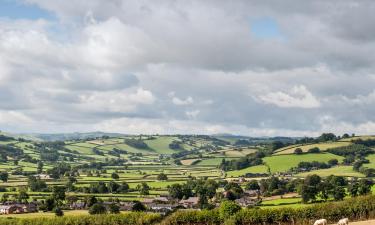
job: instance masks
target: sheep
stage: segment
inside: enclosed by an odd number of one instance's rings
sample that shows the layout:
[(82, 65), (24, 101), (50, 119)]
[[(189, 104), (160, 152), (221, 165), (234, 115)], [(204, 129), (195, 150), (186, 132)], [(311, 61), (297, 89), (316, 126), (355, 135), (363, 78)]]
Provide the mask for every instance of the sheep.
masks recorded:
[(339, 220), (340, 221), (336, 224), (339, 225), (348, 225), (349, 223), (349, 222), (348, 218), (346, 218)]
[(315, 225), (327, 225), (327, 220), (325, 219), (318, 219), (320, 220), (316, 220), (314, 224)]

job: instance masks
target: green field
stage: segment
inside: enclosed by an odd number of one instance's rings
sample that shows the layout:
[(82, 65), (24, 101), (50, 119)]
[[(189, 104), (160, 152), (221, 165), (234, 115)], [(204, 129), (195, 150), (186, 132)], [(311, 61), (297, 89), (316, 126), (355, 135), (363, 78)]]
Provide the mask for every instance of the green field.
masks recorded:
[(237, 177), (245, 175), (247, 173), (268, 173), (268, 167), (264, 165), (260, 165), (256, 166), (250, 167), (240, 170), (231, 171), (227, 172), (227, 177)]
[(296, 148), (301, 148), (303, 152), (307, 152), (309, 149), (317, 147), (322, 151), (324, 151), (330, 148), (333, 148), (345, 146), (352, 144), (349, 142), (326, 142), (324, 143), (313, 144), (303, 145), (294, 145), (285, 147), (277, 150), (274, 154), (275, 155), (289, 154), (293, 154)]
[(342, 162), (343, 157), (331, 154), (332, 153), (320, 153), (318, 154), (313, 154), (291, 155), (277, 155), (269, 157), (264, 157), (264, 162), (269, 166), (272, 173), (279, 172), (285, 172), (292, 168), (297, 166), (300, 162), (310, 162), (314, 161), (323, 162), (327, 162), (331, 159), (337, 159)]
[(301, 173), (296, 176), (304, 177), (308, 175), (316, 174), (320, 176), (325, 177), (332, 175), (350, 177), (364, 177), (364, 175), (358, 172), (354, 171), (353, 172), (352, 166), (338, 166), (327, 169), (324, 169), (316, 170), (304, 173)]

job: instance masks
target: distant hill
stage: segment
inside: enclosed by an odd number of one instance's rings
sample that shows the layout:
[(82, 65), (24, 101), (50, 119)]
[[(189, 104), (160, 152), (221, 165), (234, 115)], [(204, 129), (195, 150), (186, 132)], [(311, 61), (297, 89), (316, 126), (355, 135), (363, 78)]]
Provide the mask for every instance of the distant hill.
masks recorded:
[(71, 140), (82, 139), (93, 138), (97, 138), (105, 136), (112, 137), (117, 137), (124, 136), (124, 134), (116, 133), (96, 132), (89, 132), (85, 133), (75, 132), (73, 133), (65, 133), (45, 134), (34, 133), (28, 134), (21, 134), (13, 135), (11, 136), (22, 137), (26, 139), (36, 140), (34, 139), (45, 141), (62, 141)]

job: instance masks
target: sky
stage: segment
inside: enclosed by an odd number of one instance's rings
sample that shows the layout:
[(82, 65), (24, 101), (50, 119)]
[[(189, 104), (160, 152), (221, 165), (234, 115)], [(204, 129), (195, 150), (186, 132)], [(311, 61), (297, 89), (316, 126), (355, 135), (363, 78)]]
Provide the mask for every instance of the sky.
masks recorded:
[(69, 2), (62, 0), (0, 0), (0, 130), (21, 133), (53, 133), (98, 131), (134, 134), (207, 134), (227, 133), (254, 136), (316, 136), (323, 132), (366, 134), (375, 134), (375, 16), (375, 2), (370, 0), (356, 1), (349, 0), (313, 1), (287, 0), (283, 1), (273, 0), (266, 1), (244, 0), (229, 1), (223, 0), (105, 0), (77, 0)]

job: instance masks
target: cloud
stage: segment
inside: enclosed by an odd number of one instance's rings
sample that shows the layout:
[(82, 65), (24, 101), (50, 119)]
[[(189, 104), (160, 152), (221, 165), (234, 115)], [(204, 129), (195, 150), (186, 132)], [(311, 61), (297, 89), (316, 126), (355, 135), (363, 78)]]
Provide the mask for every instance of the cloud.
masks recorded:
[[(0, 16), (0, 107), (3, 119), (0, 123), (1, 129), (22, 132), (26, 130), (45, 132), (104, 130), (131, 133), (210, 133), (221, 132), (260, 136), (265, 135), (299, 136), (316, 135), (323, 131), (370, 132), (375, 121), (374, 96), (375, 81), (374, 77), (375, 37), (372, 31), (375, 24), (372, 12), (375, 6), (374, 2), (359, 3), (353, 0), (343, 1), (304, 1), (288, 0), (282, 3), (275, 0), (265, 2), (255, 1), (187, 1), (164, 0), (160, 1), (78, 0), (71, 5), (62, 0), (25, 0), (24, 8), (31, 5), (54, 15), (54, 19), (6, 18)], [(254, 24), (258, 25), (258, 31), (254, 33)], [(322, 118), (334, 118), (325, 123)]]
[(187, 114), (188, 118), (193, 119), (195, 119), (198, 115), (200, 112), (200, 110), (195, 110), (191, 111), (186, 111), (186, 116)]
[(126, 90), (112, 91), (100, 92), (96, 92), (85, 94), (79, 96), (80, 100), (80, 107), (81, 107), (87, 110), (94, 111), (123, 112), (131, 112), (135, 110), (138, 105), (147, 104), (145, 105), (154, 104), (155, 98), (151, 92), (147, 90), (141, 88), (137, 88), (136, 92), (130, 92)]
[(277, 92), (273, 92), (266, 94), (258, 96), (257, 99), (261, 102), (267, 104), (271, 104), (284, 108), (315, 108), (320, 107), (320, 103), (318, 99), (309, 91), (308, 91), (306, 87), (302, 85), (298, 86), (293, 86), (291, 90), (287, 92), (283, 92), (279, 91)]
[(190, 105), (194, 103), (194, 101), (192, 97), (190, 96), (185, 99), (181, 99), (177, 97), (173, 97), (172, 100), (173, 104), (178, 105)]

